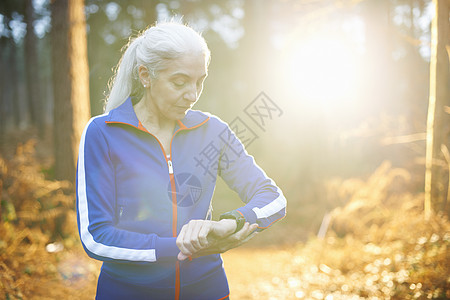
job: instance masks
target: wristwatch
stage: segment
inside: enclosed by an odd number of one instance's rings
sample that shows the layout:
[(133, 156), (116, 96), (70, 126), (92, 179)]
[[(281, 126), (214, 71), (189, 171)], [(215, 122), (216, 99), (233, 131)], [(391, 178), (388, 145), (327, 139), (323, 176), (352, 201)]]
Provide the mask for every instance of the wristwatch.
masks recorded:
[(241, 230), (245, 223), (245, 217), (240, 212), (236, 210), (232, 210), (232, 211), (227, 212), (220, 215), (220, 220), (225, 219), (233, 219), (235, 220), (237, 225), (234, 233), (235, 233)]

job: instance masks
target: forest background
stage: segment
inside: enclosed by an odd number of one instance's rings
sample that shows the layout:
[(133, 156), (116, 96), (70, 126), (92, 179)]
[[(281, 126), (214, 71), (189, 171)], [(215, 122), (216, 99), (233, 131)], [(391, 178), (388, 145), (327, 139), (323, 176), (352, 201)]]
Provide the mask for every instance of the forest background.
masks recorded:
[[(1, 194), (0, 249), (0, 299), (58, 299), (68, 293), (76, 299), (92, 299), (99, 264), (88, 259), (81, 248), (76, 229), (74, 185), (75, 163), (80, 134), (89, 117), (102, 113), (108, 82), (130, 35), (136, 34), (154, 22), (180, 18), (203, 34), (212, 52), (212, 58), (203, 94), (195, 108), (216, 114), (230, 124), (259, 164), (281, 187), (288, 201), (288, 217), (242, 247), (224, 254), (232, 295), (237, 299), (381, 299), (450, 298), (450, 243), (448, 191), (450, 157), (449, 152), (449, 4), (449, 0), (279, 0), (175, 1), (136, 0), (124, 1), (78, 0), (3, 0), (0, 5), (0, 190)], [(241, 205), (237, 196), (219, 180), (214, 199), (214, 216)]]

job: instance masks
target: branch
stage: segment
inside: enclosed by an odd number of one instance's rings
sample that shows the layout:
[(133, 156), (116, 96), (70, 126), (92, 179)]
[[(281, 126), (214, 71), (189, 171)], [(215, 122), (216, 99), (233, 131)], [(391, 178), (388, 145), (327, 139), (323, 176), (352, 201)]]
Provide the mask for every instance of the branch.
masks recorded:
[(384, 145), (401, 144), (414, 142), (421, 141), (425, 141), (426, 139), (426, 133), (415, 133), (413, 134), (390, 137), (386, 137), (381, 140), (381, 144)]

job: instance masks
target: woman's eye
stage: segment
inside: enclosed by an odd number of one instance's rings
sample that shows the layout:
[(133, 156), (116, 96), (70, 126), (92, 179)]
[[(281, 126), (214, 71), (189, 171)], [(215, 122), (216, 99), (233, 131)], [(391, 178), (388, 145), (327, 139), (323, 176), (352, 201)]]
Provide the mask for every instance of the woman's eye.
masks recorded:
[(185, 82), (181, 81), (174, 81), (173, 84), (177, 87), (183, 87), (185, 84)]

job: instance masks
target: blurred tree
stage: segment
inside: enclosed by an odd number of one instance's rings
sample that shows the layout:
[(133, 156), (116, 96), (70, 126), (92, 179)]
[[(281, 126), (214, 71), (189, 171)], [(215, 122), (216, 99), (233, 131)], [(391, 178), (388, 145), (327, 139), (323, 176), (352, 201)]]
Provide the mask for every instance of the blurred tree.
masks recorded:
[[(428, 94), (428, 85), (423, 83), (429, 81), (429, 65), (421, 52), (425, 47), (425, 36), (428, 44), (429, 28), (431, 24), (422, 25), (430, 0), (403, 0), (398, 3), (394, 2), (394, 12), (392, 17), (403, 20), (403, 22), (395, 27), (394, 51), (398, 52), (404, 52), (404, 54), (396, 63), (395, 77), (397, 86), (406, 85), (410, 87), (395, 97), (404, 99), (401, 103), (400, 109), (408, 114), (411, 132), (424, 132), (426, 125), (423, 121), (426, 117), (427, 104)], [(409, 12), (400, 18), (395, 13), (395, 4), (399, 7), (404, 6), (409, 7)], [(404, 106), (405, 100), (407, 105)]]
[[(367, 66), (367, 72), (365, 72), (365, 81), (367, 85), (365, 88), (367, 94), (365, 96), (367, 100), (364, 104), (367, 112), (372, 113), (373, 110), (379, 110), (384, 108), (379, 104), (386, 102), (394, 103), (392, 94), (394, 82), (392, 76), (394, 63), (392, 58), (393, 46), (393, 36), (394, 32), (391, 19), (391, 0), (370, 0), (362, 3), (363, 12), (365, 24), (365, 34), (366, 38), (365, 47), (365, 55), (364, 59)], [(392, 101), (385, 101), (390, 98)]]
[(245, 55), (240, 56), (241, 60), (238, 65), (240, 66), (238, 74), (242, 75), (241, 79), (247, 86), (246, 93), (246, 97), (249, 101), (264, 89), (265, 83), (270, 82), (270, 77), (275, 76), (266, 70), (270, 70), (269, 63), (273, 61), (267, 58), (272, 57), (271, 29), (272, 21), (271, 14), (274, 5), (274, 1), (270, 0), (261, 1), (257, 0), (244, 1), (244, 7), (245, 15), (243, 19), (244, 35), (240, 43), (240, 51)]
[(35, 20), (33, 4), (33, 0), (27, 0), (23, 2), (24, 7), (26, 27), (25, 46), (25, 67), (26, 75), (27, 97), (31, 124), (38, 127), (39, 136), (43, 136), (44, 132), (43, 115), (41, 98), (40, 93), (40, 75), (38, 71), (39, 67), (37, 48), (37, 38), (34, 32), (34, 22)]
[(430, 88), (428, 112), (427, 127), (426, 171), (425, 176), (425, 216), (428, 218), (432, 212), (446, 211), (450, 216), (450, 211), (446, 208), (447, 204), (447, 191), (444, 187), (449, 183), (445, 181), (446, 176), (444, 172), (446, 168), (450, 167), (450, 161), (445, 162), (444, 154), (448, 153), (450, 129), (449, 125), (448, 116), (444, 114), (444, 107), (450, 105), (449, 88), (449, 56), (446, 47), (450, 47), (450, 32), (449, 15), (450, 1), (446, 0), (433, 0), (433, 4), (435, 8), (435, 14), (432, 24), (431, 52), (430, 71)]
[(6, 93), (4, 91), (6, 86), (5, 83), (6, 74), (5, 69), (5, 64), (6, 60), (4, 59), (5, 55), (4, 51), (5, 47), (6, 41), (7, 40), (2, 37), (0, 37), (0, 92), (1, 90), (0, 97), (0, 148), (3, 144), (3, 139), (5, 131), (6, 121), (5, 122), (6, 116), (6, 112), (5, 114), (6, 106)]
[(55, 177), (61, 179), (74, 180), (78, 146), (83, 128), (90, 117), (89, 100), (89, 90), (87, 54), (86, 25), (85, 21), (84, 0), (54, 0), (51, 6), (52, 16), (52, 57), (53, 75), (54, 111)]
[(26, 107), (20, 106), (21, 99), (19, 94), (21, 83), (20, 75), (23, 64), (17, 62), (21, 60), (22, 52), (20, 42), (15, 40), (11, 26), (13, 19), (20, 19), (21, 13), (23, 13), (23, 1), (19, 0), (18, 1), (6, 0), (0, 2), (0, 13), (3, 17), (3, 31), (0, 35), (0, 55), (3, 77), (1, 85), (0, 128), (0, 136), (2, 137), (10, 123), (17, 128), (21, 125), (26, 125)]
[(19, 128), (25, 117), (26, 110), (21, 105), (19, 90), (20, 89), (19, 66), (18, 60), (21, 58), (20, 55), (21, 52), (18, 45), (15, 43), (14, 39), (10, 38), (8, 48), (7, 46), (8, 54), (6, 57), (8, 68), (5, 68), (5, 71), (9, 71), (5, 78), (5, 85), (9, 87), (10, 111), (12, 112), (13, 122), (16, 127)]

